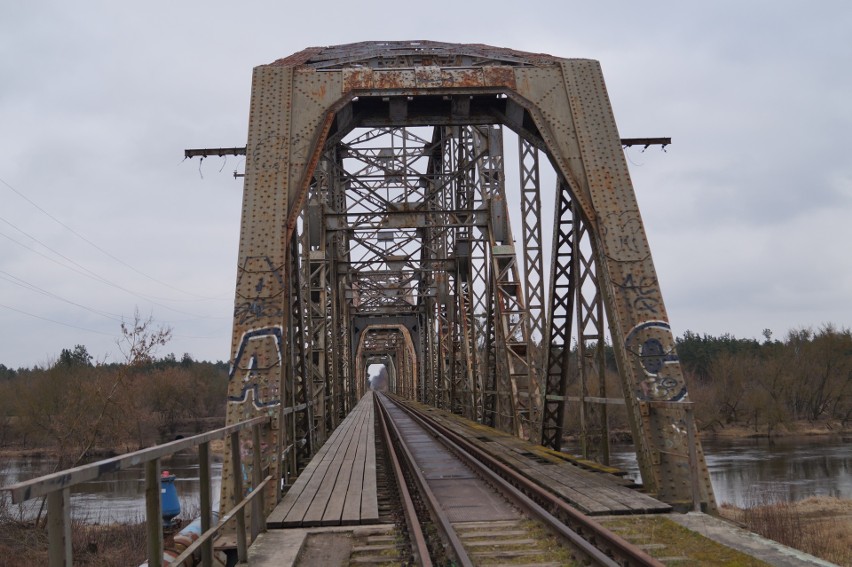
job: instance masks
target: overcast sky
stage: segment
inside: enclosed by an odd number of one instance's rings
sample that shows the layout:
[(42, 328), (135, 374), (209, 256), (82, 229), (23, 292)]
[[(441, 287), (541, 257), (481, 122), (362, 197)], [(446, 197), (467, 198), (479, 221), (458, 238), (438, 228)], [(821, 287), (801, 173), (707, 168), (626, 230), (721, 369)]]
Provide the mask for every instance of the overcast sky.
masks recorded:
[(243, 165), (236, 158), (182, 161), (184, 148), (246, 145), (251, 69), (308, 47), (371, 40), (423, 39), (480, 44), (600, 60), (622, 137), (672, 136), (669, 151), (630, 149), (626, 153), (674, 331), (757, 337), (767, 327), (780, 339), (789, 329), (828, 323), (852, 327), (852, 166), (848, 138), (852, 128), (852, 4), (846, 1), (614, 2), (456, 2), (231, 2), (190, 0), (140, 3), (5, 0), (0, 8), (0, 364), (15, 368), (49, 364), (62, 350), (83, 343), (97, 360), (122, 360), (116, 346), (120, 320), (139, 312), (173, 328), (174, 338), (160, 354), (189, 352), (195, 359), (228, 360), (242, 186), (231, 174)]

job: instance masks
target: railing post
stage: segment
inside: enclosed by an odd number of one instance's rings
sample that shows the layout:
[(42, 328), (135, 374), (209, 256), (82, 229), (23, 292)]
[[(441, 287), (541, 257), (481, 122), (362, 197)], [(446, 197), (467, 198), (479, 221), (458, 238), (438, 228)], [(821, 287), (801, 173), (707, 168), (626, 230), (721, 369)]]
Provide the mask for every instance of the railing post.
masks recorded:
[(148, 567), (162, 567), (163, 555), (162, 512), (161, 502), (160, 459), (156, 458), (145, 463), (145, 480), (146, 520), (148, 563)]
[[(232, 493), (234, 496), (234, 506), (244, 498), (242, 481), (243, 469), (241, 462), (240, 447), (240, 437), (239, 432), (235, 432), (230, 435), (230, 444), (231, 460), (233, 469), (232, 480)], [(236, 518), (236, 531), (238, 558), (239, 563), (247, 563), (247, 550), (245, 516), (245, 508), (240, 508), (237, 513)]]
[(50, 567), (72, 567), (70, 502), (70, 488), (66, 488), (50, 492), (47, 496), (48, 515), (49, 563)]
[[(200, 495), (201, 533), (205, 533), (211, 528), (212, 518), (211, 485), (211, 480), (209, 450), (209, 442), (204, 442), (199, 445), (199, 461)], [(202, 562), (202, 567), (212, 567), (213, 554), (212, 539), (206, 539), (201, 548)]]
[[(261, 446), (260, 425), (256, 424), (252, 426), (253, 453), (252, 457), (252, 490), (256, 490), (263, 478)], [(265, 531), (264, 518), (264, 495), (262, 492), (251, 502), (251, 538), (253, 542), (261, 531)]]

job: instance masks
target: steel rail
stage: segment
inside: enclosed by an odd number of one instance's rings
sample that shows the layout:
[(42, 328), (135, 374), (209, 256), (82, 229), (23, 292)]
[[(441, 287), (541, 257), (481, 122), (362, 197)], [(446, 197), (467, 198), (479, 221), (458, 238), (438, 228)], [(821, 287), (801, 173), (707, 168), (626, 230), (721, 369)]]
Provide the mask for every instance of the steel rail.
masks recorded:
[(449, 519), (442, 509), (436, 497), (429, 487), (424, 475), (416, 465), (416, 461), (405, 443), (395, 423), (390, 417), (381, 400), (381, 396), (379, 394), (376, 398), (383, 419), (392, 431), (399, 444), (400, 449), (417, 486), (418, 492), (425, 498), (430, 514), (438, 529), (444, 537), (458, 564), (463, 567), (475, 567)]
[(417, 564), (423, 567), (432, 567), (432, 563), (422, 526), (417, 516), (412, 497), (405, 481), (400, 463), (394, 447), (387, 423), (388, 416), (384, 413), (384, 408), (379, 402), (380, 423), (386, 448), (402, 502), (404, 515), (412, 547), (412, 553)]
[[(558, 497), (496, 459), (461, 436), (405, 403), (405, 401), (393, 396), (393, 401), (424, 427), (433, 431), (437, 438), (467, 463), (506, 491), (506, 495), (540, 519), (551, 529), (566, 538), (591, 560), (600, 565), (663, 567), (662, 563), (584, 514), (570, 506)], [(551, 513), (535, 501), (537, 500), (551, 510), (555, 510), (558, 516)]]

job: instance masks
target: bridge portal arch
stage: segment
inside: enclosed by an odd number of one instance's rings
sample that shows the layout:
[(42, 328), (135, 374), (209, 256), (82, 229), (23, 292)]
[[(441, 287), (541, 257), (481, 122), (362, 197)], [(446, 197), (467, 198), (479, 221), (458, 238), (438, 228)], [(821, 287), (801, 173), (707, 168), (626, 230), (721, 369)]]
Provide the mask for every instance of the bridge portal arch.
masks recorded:
[[(645, 488), (674, 504), (698, 501), (711, 510), (715, 503), (653, 261), (598, 61), (526, 53), (481, 45), (461, 45), (432, 42), (369, 42), (311, 49), (253, 70), (235, 309), (228, 422), (265, 412), (275, 420), (267, 447), (300, 447), (307, 454), (353, 403), (363, 387), (363, 369), (348, 353), (360, 354), (365, 334), (353, 335), (352, 322), (362, 316), (412, 317), (420, 330), (415, 336), (398, 326), (415, 363), (410, 396), (559, 449), (566, 405), (578, 376), (581, 421), (607, 420), (589, 384), (596, 374), (603, 385), (605, 332), (610, 337)], [(501, 124), (519, 134), (521, 243), (513, 239), (506, 190)], [(541, 199), (554, 199), (555, 216), (550, 274), (544, 274)], [(543, 194), (537, 172), (542, 151), (558, 173), (554, 194)], [(281, 476), (274, 450), (267, 457)], [(223, 508), (229, 501), (227, 483), (223, 483)], [(572, 354), (572, 336), (577, 336), (578, 352)], [(431, 128), (425, 137), (412, 129)]]

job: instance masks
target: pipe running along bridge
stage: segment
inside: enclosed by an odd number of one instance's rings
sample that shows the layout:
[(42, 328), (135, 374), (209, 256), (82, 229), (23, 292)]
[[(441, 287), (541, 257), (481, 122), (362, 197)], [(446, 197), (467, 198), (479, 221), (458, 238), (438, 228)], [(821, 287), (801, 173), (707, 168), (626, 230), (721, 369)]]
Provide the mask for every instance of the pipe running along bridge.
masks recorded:
[[(252, 479), (252, 463), (244, 458), (236, 471), (232, 455), (257, 452), (273, 480), (267, 487), (266, 512), (276, 505), (275, 492), (291, 481), (368, 390), (368, 366), (381, 363), (387, 370), (387, 390), (558, 451), (567, 411), (579, 415), (585, 457), (608, 463), (607, 406), (616, 403), (625, 406), (646, 491), (666, 503), (716, 509), (661, 291), (622, 147), (599, 63), (492, 47), (424, 42), (373, 42), (309, 49), (254, 69), (247, 146), (225, 150), (187, 150), (187, 156), (245, 152), (244, 194), (237, 275), (227, 421), (229, 425), (266, 415), (272, 422), (257, 439), (244, 432), (237, 447), (225, 452), (221, 504), (224, 513), (243, 496), (233, 494), (232, 474)], [(605, 379), (605, 344), (609, 336), (621, 389), (608, 392)]]

